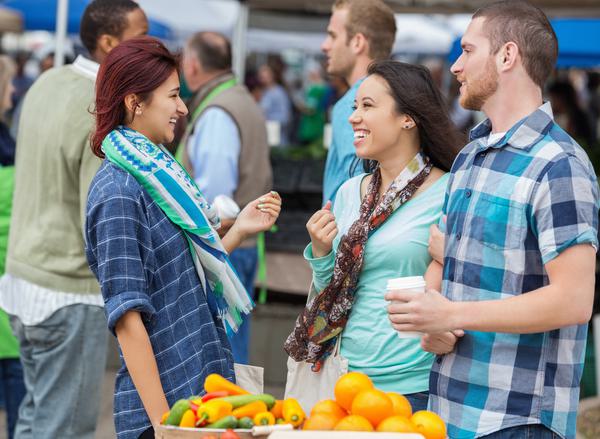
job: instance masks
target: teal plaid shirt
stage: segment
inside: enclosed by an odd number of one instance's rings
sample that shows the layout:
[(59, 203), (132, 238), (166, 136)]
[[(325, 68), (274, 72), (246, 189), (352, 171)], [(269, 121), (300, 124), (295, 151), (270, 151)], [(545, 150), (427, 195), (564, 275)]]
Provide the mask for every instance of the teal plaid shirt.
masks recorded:
[[(514, 126), (498, 141), (488, 146), (487, 138), (491, 129), (490, 121), (485, 121), (473, 129), (470, 143), (461, 151), (452, 168), (444, 210), (447, 215), (446, 240), (442, 293), (452, 301), (498, 300), (526, 293), (549, 284), (545, 264), (573, 245), (589, 243), (597, 249), (598, 209), (598, 187), (594, 170), (585, 152), (553, 120), (550, 104), (546, 103)], [(449, 438), (474, 438), (507, 428), (525, 424), (543, 424), (564, 438), (574, 438), (580, 379), (582, 374), (588, 324), (534, 334), (513, 334), (467, 331), (452, 353), (436, 358), (430, 378), (431, 408), (449, 423)]]

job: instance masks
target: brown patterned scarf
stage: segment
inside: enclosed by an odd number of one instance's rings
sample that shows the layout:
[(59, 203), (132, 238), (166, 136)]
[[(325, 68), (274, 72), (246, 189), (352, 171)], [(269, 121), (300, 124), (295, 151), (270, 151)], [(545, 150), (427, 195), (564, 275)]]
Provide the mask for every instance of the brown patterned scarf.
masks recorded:
[(396, 209), (409, 200), (423, 183), (432, 169), (432, 164), (422, 153), (418, 153), (393, 182), (380, 200), (381, 173), (379, 168), (376, 169), (361, 204), (359, 218), (352, 224), (347, 233), (341, 238), (335, 259), (333, 274), (329, 284), (307, 305), (298, 318), (294, 329), (285, 342), (284, 349), (296, 361), (305, 361), (314, 364), (313, 371), (318, 371), (325, 360), (331, 353), (348, 320), (354, 300), (354, 295), (363, 264), (364, 248), (369, 235), (382, 224)]

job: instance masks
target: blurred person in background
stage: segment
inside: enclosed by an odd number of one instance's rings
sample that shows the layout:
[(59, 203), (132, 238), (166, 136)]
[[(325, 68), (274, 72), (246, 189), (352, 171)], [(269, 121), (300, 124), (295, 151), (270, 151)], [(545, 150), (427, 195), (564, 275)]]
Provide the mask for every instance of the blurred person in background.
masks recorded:
[(576, 91), (573, 85), (566, 79), (557, 80), (548, 86), (547, 91), (555, 117), (556, 122), (575, 139), (581, 144), (586, 147), (593, 145), (594, 141), (593, 130), (588, 116), (579, 103), (579, 99)]
[(35, 80), (27, 74), (25, 70), (25, 67), (30, 57), (29, 53), (20, 51), (15, 55), (16, 69), (16, 73), (13, 80), (13, 85), (15, 90), (12, 96), (12, 106), (8, 113), (10, 116), (10, 133), (13, 139), (16, 139), (18, 134), (18, 124), (24, 96)]
[(328, 89), (326, 84), (323, 79), (321, 68), (318, 64), (310, 66), (308, 73), (308, 82), (305, 89), (303, 101), (299, 105), (301, 113), (298, 136), (300, 141), (305, 144), (314, 142), (322, 138), (324, 127), (326, 120), (326, 103)]
[(15, 433), (16, 439), (88, 439), (94, 436), (105, 366), (107, 342), (106, 319), (98, 282), (90, 270), (85, 257), (83, 233), (85, 206), (89, 185), (101, 162), (90, 150), (89, 141), (93, 120), (90, 111), (93, 102), (95, 77), (99, 66), (109, 52), (123, 40), (146, 33), (148, 28), (146, 16), (136, 3), (130, 0), (95, 0), (86, 7), (80, 24), (80, 36), (91, 58), (81, 56), (71, 65), (51, 69), (38, 78), (27, 93), (22, 107), (15, 165), (15, 186), (5, 274), (0, 281), (0, 307), (9, 314), (11, 326), (20, 344), (20, 354), (27, 393), (21, 405)]
[[(181, 141), (178, 156), (210, 204), (219, 201), (217, 208), (224, 207), (220, 200), (230, 200), (241, 210), (271, 187), (272, 177), (265, 121), (260, 108), (246, 87), (238, 83), (232, 72), (231, 46), (226, 37), (215, 32), (200, 32), (191, 37), (184, 48), (182, 68), (184, 77), (189, 88), (195, 93), (189, 105), (188, 125)], [(248, 239), (230, 254), (230, 259), (250, 297), (254, 297), (254, 283), (258, 261), (258, 256), (255, 239)], [(244, 322), (236, 333), (231, 335), (231, 341), (235, 362), (247, 365), (249, 359), (249, 316), (243, 316)], [(222, 225), (219, 232), (222, 236), (233, 224), (237, 211), (229, 212), (222, 210), (220, 214)]]
[(348, 121), (358, 87), (367, 73), (368, 65), (375, 60), (389, 58), (395, 38), (396, 24), (393, 12), (382, 0), (336, 0), (332, 8), (332, 13), (327, 30), (328, 35), (321, 47), (327, 58), (327, 74), (343, 77), (351, 88), (334, 106), (331, 119), (332, 127), (332, 141), (328, 152), (324, 175), (323, 192), (323, 205), (328, 201), (334, 202), (337, 191), (341, 185), (358, 171), (351, 173), (351, 165), (356, 156), (353, 145), (354, 135), (351, 125)]
[(592, 131), (592, 136), (595, 142), (598, 140), (600, 117), (600, 72), (592, 71), (587, 73), (587, 81), (586, 85), (587, 93), (587, 102), (588, 118), (589, 118)]
[[(13, 81), (16, 70), (15, 63), (8, 57), (0, 54), (0, 96), (2, 100), (0, 104), (0, 275), (4, 273), (11, 213), (14, 178), (14, 168), (15, 142), (9, 133), (3, 117), (12, 106)], [(19, 345), (11, 330), (7, 315), (0, 309), (0, 392), (3, 396), (7, 417), (7, 433), (8, 439), (12, 439), (18, 416), (19, 406), (25, 394), (25, 390), (22, 367), (19, 358)]]
[(279, 123), (280, 131), (280, 145), (284, 146), (290, 144), (290, 131), (292, 120), (292, 106), (291, 101), (286, 90), (282, 84), (282, 78), (276, 74), (276, 70), (272, 66), (265, 64), (260, 67), (258, 71), (258, 78), (262, 88), (259, 104), (267, 121), (273, 121)]

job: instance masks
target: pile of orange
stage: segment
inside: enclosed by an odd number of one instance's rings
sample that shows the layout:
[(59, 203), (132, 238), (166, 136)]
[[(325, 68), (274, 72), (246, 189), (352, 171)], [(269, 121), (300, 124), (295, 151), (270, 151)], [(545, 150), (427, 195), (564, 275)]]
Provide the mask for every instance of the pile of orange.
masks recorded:
[(312, 409), (309, 418), (304, 422), (303, 430), (373, 431), (386, 432), (419, 433), (427, 439), (446, 439), (446, 426), (442, 419), (433, 412), (423, 411), (412, 413), (412, 408), (407, 398), (402, 395), (391, 392), (386, 393), (375, 388), (372, 382), (368, 376), (359, 372), (351, 372), (341, 376), (334, 388), (335, 400), (324, 400), (317, 403)]

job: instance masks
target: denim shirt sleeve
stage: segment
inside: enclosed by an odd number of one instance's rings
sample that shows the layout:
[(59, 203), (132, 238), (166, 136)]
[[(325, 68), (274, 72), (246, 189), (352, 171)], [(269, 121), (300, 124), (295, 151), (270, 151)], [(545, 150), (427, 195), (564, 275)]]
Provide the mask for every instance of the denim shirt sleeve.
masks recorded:
[(152, 277), (154, 262), (150, 229), (140, 201), (131, 196), (116, 193), (105, 197), (96, 204), (89, 207), (87, 218), (88, 230), (87, 236), (89, 252), (95, 256), (95, 262), (91, 267), (96, 273), (104, 300), (109, 329), (114, 335), (116, 323), (126, 313), (133, 310), (141, 313), (143, 319), (148, 322), (156, 311), (151, 302), (148, 290), (149, 281)]

